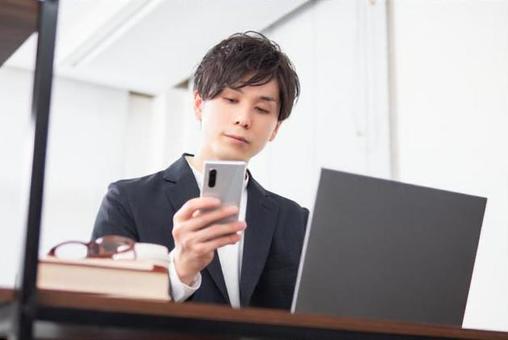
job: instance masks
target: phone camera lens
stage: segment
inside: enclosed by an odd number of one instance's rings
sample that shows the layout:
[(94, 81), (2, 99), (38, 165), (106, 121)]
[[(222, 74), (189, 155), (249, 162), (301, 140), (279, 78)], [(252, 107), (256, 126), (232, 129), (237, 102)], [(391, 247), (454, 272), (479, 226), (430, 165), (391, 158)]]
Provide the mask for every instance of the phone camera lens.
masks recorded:
[(217, 171), (216, 169), (212, 169), (211, 171), (210, 169), (209, 176), (208, 185), (210, 188), (214, 187), (216, 183), (216, 179)]

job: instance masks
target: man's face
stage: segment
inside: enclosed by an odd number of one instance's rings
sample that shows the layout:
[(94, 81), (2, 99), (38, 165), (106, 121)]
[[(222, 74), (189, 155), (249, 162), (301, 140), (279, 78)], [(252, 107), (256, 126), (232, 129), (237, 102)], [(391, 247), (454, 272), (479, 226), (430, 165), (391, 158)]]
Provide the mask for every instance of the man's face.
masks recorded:
[(196, 92), (194, 98), (194, 107), (196, 116), (202, 123), (203, 139), (200, 151), (202, 157), (206, 159), (229, 160), (239, 160), (248, 161), (264, 148), (265, 144), (275, 138), (280, 124), (278, 116), (280, 106), (278, 82), (273, 79), (269, 82), (259, 86), (246, 86), (237, 90), (226, 88), (214, 98), (209, 100), (203, 100)]

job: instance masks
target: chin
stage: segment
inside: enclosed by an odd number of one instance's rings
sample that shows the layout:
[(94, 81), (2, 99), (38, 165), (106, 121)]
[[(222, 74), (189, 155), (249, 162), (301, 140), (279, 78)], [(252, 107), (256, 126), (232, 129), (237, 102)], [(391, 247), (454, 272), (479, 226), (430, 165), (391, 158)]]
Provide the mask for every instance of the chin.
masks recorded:
[(221, 160), (232, 161), (243, 161), (248, 162), (249, 158), (244, 156), (240, 156), (228, 154), (229, 155), (223, 155), (225, 156), (221, 157)]
[(247, 161), (251, 158), (249, 156), (245, 154), (240, 152), (236, 152), (228, 150), (223, 150), (220, 152), (216, 152), (216, 157), (221, 160), (238, 161), (244, 161), (249, 162)]

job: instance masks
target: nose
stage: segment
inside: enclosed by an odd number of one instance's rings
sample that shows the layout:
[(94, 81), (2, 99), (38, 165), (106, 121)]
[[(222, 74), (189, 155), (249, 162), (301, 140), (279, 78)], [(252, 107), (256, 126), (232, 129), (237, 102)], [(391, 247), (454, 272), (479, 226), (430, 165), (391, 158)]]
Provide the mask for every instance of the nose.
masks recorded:
[(247, 129), (250, 128), (252, 122), (251, 121), (251, 116), (248, 108), (238, 108), (238, 110), (234, 118), (234, 124), (242, 127)]

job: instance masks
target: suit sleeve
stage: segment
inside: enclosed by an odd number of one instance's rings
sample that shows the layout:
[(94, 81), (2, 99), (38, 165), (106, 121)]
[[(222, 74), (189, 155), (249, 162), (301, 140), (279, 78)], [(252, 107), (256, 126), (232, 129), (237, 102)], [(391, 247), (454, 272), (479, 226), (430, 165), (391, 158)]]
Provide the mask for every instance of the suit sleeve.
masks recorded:
[(135, 222), (132, 216), (132, 211), (129, 207), (127, 194), (120, 184), (118, 182), (110, 184), (108, 191), (103, 199), (96, 218), (92, 235), (92, 239), (94, 240), (105, 235), (119, 235), (131, 238), (132, 239), (138, 242), (138, 234), (136, 230)]

